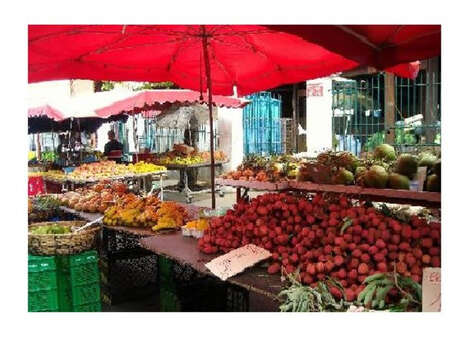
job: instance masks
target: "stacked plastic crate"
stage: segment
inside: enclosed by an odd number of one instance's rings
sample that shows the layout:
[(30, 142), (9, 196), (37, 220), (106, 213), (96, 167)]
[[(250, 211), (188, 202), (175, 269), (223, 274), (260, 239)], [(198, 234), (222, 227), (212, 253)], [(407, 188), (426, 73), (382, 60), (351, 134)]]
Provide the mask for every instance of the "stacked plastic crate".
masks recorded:
[(58, 272), (58, 276), (57, 283), (58, 289), (59, 311), (88, 312), (92, 312), (101, 311), (100, 279), (98, 263), (99, 260), (97, 252), (93, 250), (74, 255), (66, 256), (60, 256), (56, 257)]
[(58, 311), (57, 274), (55, 259), (51, 256), (35, 256), (29, 255), (28, 260), (28, 310), (31, 312), (47, 312)]
[(66, 256), (29, 256), (28, 264), (29, 278), (28, 308), (30, 312), (60, 311), (63, 312), (92, 312), (101, 311), (100, 284), (100, 279), (98, 263), (99, 259), (97, 252), (93, 250), (78, 254)]
[(272, 97), (270, 92), (261, 92), (247, 97), (252, 102), (244, 108), (243, 113), (244, 147), (244, 154), (276, 154), (281, 152), (281, 124), (280, 120), (281, 108), (281, 101)]

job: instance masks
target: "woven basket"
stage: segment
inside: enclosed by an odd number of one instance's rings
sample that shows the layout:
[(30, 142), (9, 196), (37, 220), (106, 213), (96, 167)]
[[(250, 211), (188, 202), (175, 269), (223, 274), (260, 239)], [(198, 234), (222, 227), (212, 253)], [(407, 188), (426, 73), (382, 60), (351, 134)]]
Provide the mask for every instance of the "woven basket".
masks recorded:
[[(69, 255), (78, 253), (92, 249), (95, 247), (97, 231), (101, 229), (100, 225), (96, 224), (78, 233), (60, 234), (28, 234), (28, 250), (30, 254), (37, 255)], [(62, 221), (58, 222), (46, 222), (36, 223), (29, 225), (29, 229), (36, 226), (45, 225), (57, 224), (65, 226), (82, 226), (88, 222), (83, 221)]]

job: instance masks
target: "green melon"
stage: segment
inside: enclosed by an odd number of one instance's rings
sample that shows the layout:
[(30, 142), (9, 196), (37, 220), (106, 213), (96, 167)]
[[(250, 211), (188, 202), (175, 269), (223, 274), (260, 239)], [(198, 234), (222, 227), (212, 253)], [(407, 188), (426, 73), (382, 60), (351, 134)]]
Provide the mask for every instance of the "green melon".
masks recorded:
[(375, 165), (373, 165), (365, 174), (363, 178), (364, 179), (364, 183), (366, 187), (375, 188), (385, 188), (387, 184), (388, 178), (388, 174), (385, 169), (381, 166)]
[(410, 178), (414, 178), (412, 177), (417, 173), (418, 167), (418, 160), (416, 156), (409, 154), (401, 154), (398, 158), (398, 159), (396, 163), (395, 171), (396, 173), (404, 175)]
[(439, 176), (435, 174), (434, 174), (427, 176), (427, 182), (426, 186), (428, 191), (433, 192), (441, 192), (441, 180)]
[(343, 168), (342, 168), (337, 171), (333, 178), (333, 183), (335, 184), (348, 185), (352, 184), (354, 180), (354, 176), (353, 173)]
[(427, 167), (431, 167), (435, 164), (437, 159), (436, 156), (429, 152), (424, 152), (419, 155), (419, 159), (418, 166), (422, 167), (426, 166)]
[(392, 189), (404, 189), (409, 190), (410, 188), (410, 181), (408, 177), (407, 176), (395, 173), (391, 173), (388, 178), (388, 187)]
[(388, 144), (382, 144), (377, 146), (374, 150), (374, 158), (379, 159), (381, 159), (385, 161), (392, 161), (396, 159), (396, 153), (394, 147)]

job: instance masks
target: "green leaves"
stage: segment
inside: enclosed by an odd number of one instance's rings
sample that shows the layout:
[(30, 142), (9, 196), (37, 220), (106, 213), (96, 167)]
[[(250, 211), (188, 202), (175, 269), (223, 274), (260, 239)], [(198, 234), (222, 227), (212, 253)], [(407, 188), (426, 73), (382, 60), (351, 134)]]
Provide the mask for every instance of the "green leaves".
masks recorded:
[(343, 233), (347, 228), (353, 224), (352, 220), (350, 218), (346, 217), (343, 220), (342, 227), (341, 225), (340, 231), (340, 235), (343, 235)]
[(328, 283), (332, 284), (343, 291), (343, 287), (339, 283), (329, 279), (325, 282), (318, 282), (317, 287), (313, 288), (302, 284), (297, 280), (295, 276), (291, 274), (286, 276), (291, 284), (291, 286), (281, 291), (278, 296), (286, 299), (280, 306), (280, 312), (308, 312), (331, 311), (345, 311), (349, 304), (342, 300), (337, 302), (329, 290)]
[[(391, 311), (420, 311), (421, 299), (421, 285), (412, 280), (411, 278), (402, 276), (396, 273), (378, 273), (366, 278), (367, 279), (363, 282), (368, 285), (365, 288), (358, 296), (357, 302), (368, 308), (379, 309), (387, 309)], [(393, 303), (386, 304), (387, 296), (393, 288), (398, 289), (400, 293), (400, 299)]]

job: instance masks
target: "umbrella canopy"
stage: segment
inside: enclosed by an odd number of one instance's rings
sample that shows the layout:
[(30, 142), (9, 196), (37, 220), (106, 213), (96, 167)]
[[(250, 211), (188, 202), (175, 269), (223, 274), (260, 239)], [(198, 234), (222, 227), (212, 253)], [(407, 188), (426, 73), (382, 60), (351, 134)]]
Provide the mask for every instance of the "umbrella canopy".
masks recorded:
[(32, 93), (28, 99), (28, 117), (45, 116), (57, 121), (61, 121), (70, 118), (106, 118), (116, 114), (104, 115), (96, 112), (96, 109), (107, 106), (119, 100), (125, 99), (134, 94), (134, 92), (126, 89), (115, 89), (110, 91), (91, 93), (76, 96), (58, 97), (35, 97)]
[(61, 97), (35, 97), (32, 93), (27, 100), (29, 105), (28, 114), (29, 119), (28, 124), (28, 133), (55, 132), (69, 131), (73, 128), (83, 131), (94, 132), (105, 122), (110, 121), (126, 121), (127, 116), (102, 116), (96, 113), (95, 109), (99, 107), (108, 105), (115, 101), (133, 95), (132, 91), (124, 89), (114, 89), (116, 90), (88, 94), (72, 97), (73, 96)]
[[(440, 56), (441, 52), (441, 25), (275, 25), (270, 28), (297, 35), (310, 42), (315, 43), (331, 51), (364, 65), (371, 66), (381, 70), (394, 67), (400, 64)], [(400, 72), (405, 73), (412, 67), (399, 66), (391, 70), (396, 73)]]
[(195, 90), (207, 90), (203, 49), (203, 29), (208, 43), (213, 93), (221, 95), (232, 95), (235, 85), (240, 96), (280, 85), (323, 76), (339, 71), (354, 68), (358, 63), (303, 39), (299, 36), (256, 25), (58, 25), (29, 25), (29, 82), (62, 79), (77, 79), (143, 81), (171, 81), (184, 88)]
[[(96, 113), (102, 117), (125, 113), (129, 113), (134, 114), (142, 112), (151, 111), (147, 116), (154, 116), (169, 108), (172, 104), (176, 106), (184, 105), (203, 104), (207, 102), (203, 99), (203, 95), (199, 92), (187, 90), (151, 90), (147, 91), (139, 91), (132, 96), (122, 100), (113, 103), (103, 108), (96, 109)], [(218, 107), (241, 108), (250, 103), (246, 100), (223, 96), (213, 96), (213, 105)]]
[(152, 81), (172, 81), (184, 88), (195, 90), (206, 90), (204, 57), (202, 53), (203, 29), (208, 43), (210, 66), (213, 77), (213, 93), (223, 95), (232, 95), (235, 85), (240, 96), (284, 84), (326, 76), (336, 72), (348, 70), (363, 64), (381, 68), (389, 68), (399, 64), (440, 54), (440, 26), (420, 25), (413, 26), (407, 25), (400, 26), (390, 25), (340, 26), (333, 25), (319, 26), (300, 25), (296, 26), (220, 25), (29, 25), (29, 82), (60, 79), (74, 79)]

